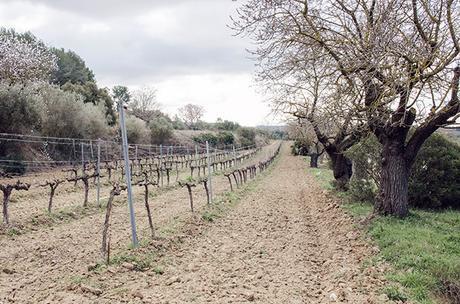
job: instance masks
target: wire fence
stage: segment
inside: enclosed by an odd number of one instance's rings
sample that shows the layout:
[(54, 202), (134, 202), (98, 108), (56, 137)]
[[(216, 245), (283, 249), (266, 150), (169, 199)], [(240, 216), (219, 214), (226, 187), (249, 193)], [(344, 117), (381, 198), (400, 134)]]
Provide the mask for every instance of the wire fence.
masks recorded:
[[(0, 133), (0, 171), (16, 173), (22, 175), (33, 172), (37, 172), (54, 169), (60, 167), (80, 166), (88, 163), (101, 162), (111, 162), (122, 159), (122, 149), (121, 140), (112, 140), (54, 137), (50, 137), (35, 135)], [(129, 144), (129, 160), (137, 160), (164, 157), (175, 155), (201, 155), (206, 153), (206, 145), (197, 143), (196, 145), (160, 145), (138, 144)], [(231, 145), (216, 147), (210, 147), (211, 153), (234, 153), (254, 148), (255, 146), (236, 147)], [(17, 151), (17, 153), (6, 153), (6, 151)]]

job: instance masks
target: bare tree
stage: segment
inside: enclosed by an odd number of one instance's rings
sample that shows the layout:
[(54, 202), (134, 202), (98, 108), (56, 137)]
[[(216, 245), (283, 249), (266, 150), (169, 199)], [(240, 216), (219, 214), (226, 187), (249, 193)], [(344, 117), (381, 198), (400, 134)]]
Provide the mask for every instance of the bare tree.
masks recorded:
[(190, 104), (188, 104), (178, 109), (179, 115), (181, 118), (189, 128), (191, 128), (197, 123), (198, 123), (203, 116), (205, 111), (203, 107), (198, 105)]
[[(360, 115), (357, 105), (362, 96), (355, 93), (347, 83), (334, 81), (338, 74), (325, 65), (315, 59), (314, 61), (305, 62), (300, 66), (296, 63), (284, 64), (280, 67), (266, 70), (259, 74), (259, 80), (266, 84), (273, 96), (272, 103), (275, 112), (287, 113), (297, 118), (298, 127), (303, 129), (300, 135), (308, 135), (312, 145), (310, 154), (312, 166), (317, 166), (317, 160), (323, 148), (331, 160), (335, 182), (335, 186), (339, 189), (347, 189), (349, 180), (352, 174), (352, 162), (345, 156), (344, 152), (360, 140), (363, 135), (368, 131)], [(287, 68), (290, 73), (285, 73)]]
[(325, 151), (323, 146), (316, 135), (312, 126), (307, 120), (303, 119), (299, 119), (288, 123), (288, 132), (290, 138), (295, 138), (300, 144), (300, 149), (304, 149), (306, 150), (299, 151), (300, 155), (309, 156), (310, 158), (310, 167), (314, 168), (318, 168), (318, 162), (319, 158)]
[(160, 110), (161, 106), (157, 101), (156, 96), (157, 90), (153, 88), (149, 87), (145, 87), (141, 89), (134, 92), (132, 97), (132, 101), (130, 105), (130, 113), (135, 116), (147, 122), (148, 123), (157, 115)]
[(254, 53), (258, 55), (261, 67), (265, 69), (291, 62), (301, 65), (307, 60), (317, 60), (339, 75), (336, 81), (343, 81), (364, 96), (357, 101), (369, 128), (377, 137), (382, 146), (382, 169), (379, 198), (374, 211), (385, 215), (390, 214), (402, 217), (408, 215), (408, 178), (410, 169), (421, 146), (428, 137), (440, 127), (455, 121), (460, 109), (458, 90), (460, 74), (459, 60), (460, 48), (459, 34), (460, 22), (460, 0), (439, 0), (435, 1), (417, 0), (346, 0), (307, 1), (287, 0), (251, 0), (239, 9), (239, 17), (234, 24), (237, 29), (252, 36), (260, 47)]

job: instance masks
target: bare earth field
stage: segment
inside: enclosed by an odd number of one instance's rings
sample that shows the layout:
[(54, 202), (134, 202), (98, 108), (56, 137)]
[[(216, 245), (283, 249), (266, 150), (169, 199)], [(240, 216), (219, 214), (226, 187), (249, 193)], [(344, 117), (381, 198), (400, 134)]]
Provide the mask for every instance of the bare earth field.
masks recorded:
[[(247, 302), (268, 303), (385, 303), (386, 299), (378, 291), (386, 284), (382, 278), (384, 267), (363, 267), (363, 261), (373, 256), (373, 250), (354, 227), (353, 222), (320, 188), (308, 173), (307, 166), (302, 159), (289, 156), (289, 146), (285, 144), (278, 159), (270, 170), (257, 178), (247, 191), (241, 192), (241, 200), (235, 206), (224, 211), (223, 216), (211, 222), (204, 221), (201, 216), (206, 207), (204, 190), (195, 191), (195, 200), (198, 211), (193, 216), (189, 211), (186, 189), (175, 189), (158, 193), (151, 202), (155, 224), (160, 238), (148, 242), (147, 217), (140, 203), (135, 208), (143, 246), (137, 250), (129, 250), (129, 223), (125, 203), (113, 208), (111, 242), (114, 249), (113, 257), (123, 257), (128, 253), (140, 256), (138, 260), (97, 267), (94, 263), (100, 261), (100, 242), (104, 213), (98, 212), (56, 225), (44, 226), (19, 236), (0, 236), (0, 303), (243, 303)], [(216, 193), (224, 193), (229, 187), (225, 177), (216, 175), (213, 186)], [(142, 270), (135, 266), (143, 259), (149, 259), (150, 264)]]

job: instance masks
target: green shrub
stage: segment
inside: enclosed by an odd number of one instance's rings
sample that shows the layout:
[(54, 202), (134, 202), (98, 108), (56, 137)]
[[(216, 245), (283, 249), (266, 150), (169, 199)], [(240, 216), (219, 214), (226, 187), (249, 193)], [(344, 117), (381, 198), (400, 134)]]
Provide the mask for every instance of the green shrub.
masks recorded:
[(300, 139), (296, 139), (291, 149), (291, 153), (296, 156), (308, 156), (309, 154), (309, 148), (311, 143), (307, 140)]
[(217, 138), (218, 144), (223, 145), (230, 145), (234, 144), (235, 140), (233, 133), (226, 131), (222, 131), (217, 134)]
[(218, 140), (217, 136), (212, 133), (203, 133), (201, 134), (193, 137), (193, 140), (198, 143), (203, 144), (204, 144), (207, 140), (210, 145), (215, 146), (218, 144)]
[(149, 126), (151, 134), (151, 142), (154, 144), (162, 144), (166, 142), (173, 137), (173, 125), (169, 120), (164, 117), (159, 117), (156, 119), (152, 120), (149, 124)]
[(136, 117), (129, 115), (127, 116), (126, 117), (126, 127), (128, 142), (136, 144), (147, 143), (150, 141), (151, 134), (149, 129), (144, 121)]
[(447, 207), (460, 208), (460, 146), (451, 142), (439, 134), (434, 134), (424, 143), (417, 156), (414, 164), (412, 168), (409, 180), (409, 201), (412, 206), (427, 208), (445, 208)]
[(42, 122), (41, 134), (47, 136), (74, 138), (90, 138), (94, 139), (107, 137), (109, 133), (109, 127), (105, 118), (104, 110), (100, 107), (90, 104), (85, 104), (80, 95), (72, 92), (65, 92), (54, 86), (46, 86), (40, 90), (40, 95), (43, 100)]
[(12, 153), (3, 157), (1, 157), (9, 161), (2, 166), (0, 163), (0, 168), (2, 172), (6, 173), (10, 173), (19, 174), (21, 175), (25, 173), (27, 169), (27, 165), (23, 162), (23, 157), (21, 153), (21, 151), (17, 152), (19, 153)]
[(255, 141), (256, 133), (254, 129), (252, 128), (243, 127), (243, 128), (238, 129), (238, 134), (241, 146), (250, 146), (255, 145), (256, 142)]
[(381, 146), (377, 139), (374, 135), (371, 135), (363, 139), (345, 152), (345, 156), (352, 160), (353, 168), (353, 173), (349, 183), (349, 193), (354, 200), (358, 202), (369, 202), (373, 203), (375, 199), (377, 191), (377, 185), (379, 184), (380, 166), (380, 156)]
[(0, 83), (0, 133), (19, 133), (26, 134), (40, 127), (41, 119), (40, 110), (41, 112), (41, 106), (40, 101), (33, 87), (18, 85), (9, 86), (8, 84)]
[[(460, 147), (439, 134), (436, 133), (429, 137), (421, 148), (411, 169), (409, 179), (409, 204), (414, 207), (427, 208), (460, 208)], [(352, 197), (359, 201), (368, 200), (372, 201), (375, 196), (376, 188), (374, 185), (378, 185), (380, 172), (381, 146), (375, 136), (371, 135), (348, 150), (345, 155), (353, 161), (354, 172), (350, 184)]]

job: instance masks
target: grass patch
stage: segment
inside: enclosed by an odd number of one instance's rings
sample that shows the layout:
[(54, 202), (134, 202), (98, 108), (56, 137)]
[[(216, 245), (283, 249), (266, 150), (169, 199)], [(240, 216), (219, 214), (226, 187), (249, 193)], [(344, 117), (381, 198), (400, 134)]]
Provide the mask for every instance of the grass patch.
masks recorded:
[(134, 270), (139, 271), (144, 271), (150, 268), (154, 263), (156, 258), (156, 254), (152, 252), (140, 255), (133, 252), (129, 252), (127, 253), (123, 253), (115, 256), (111, 258), (110, 263), (112, 265), (119, 265), (126, 262), (131, 264), (134, 266)]
[[(443, 295), (445, 286), (443, 282), (460, 284), (460, 211), (447, 210), (443, 211), (432, 211), (412, 209), (411, 215), (404, 219), (400, 219), (392, 217), (380, 217), (372, 221), (368, 227), (368, 233), (380, 249), (379, 257), (393, 265), (394, 271), (387, 275), (389, 281), (396, 283), (402, 287), (401, 289), (393, 285), (382, 290), (390, 299), (402, 301), (411, 300), (416, 303), (428, 304), (441, 302), (437, 301), (437, 295)], [(352, 216), (361, 218), (367, 216), (372, 210), (371, 204), (353, 202), (346, 193), (336, 193), (346, 202), (341, 206)], [(309, 169), (324, 189), (331, 189), (332, 173), (327, 169)]]

